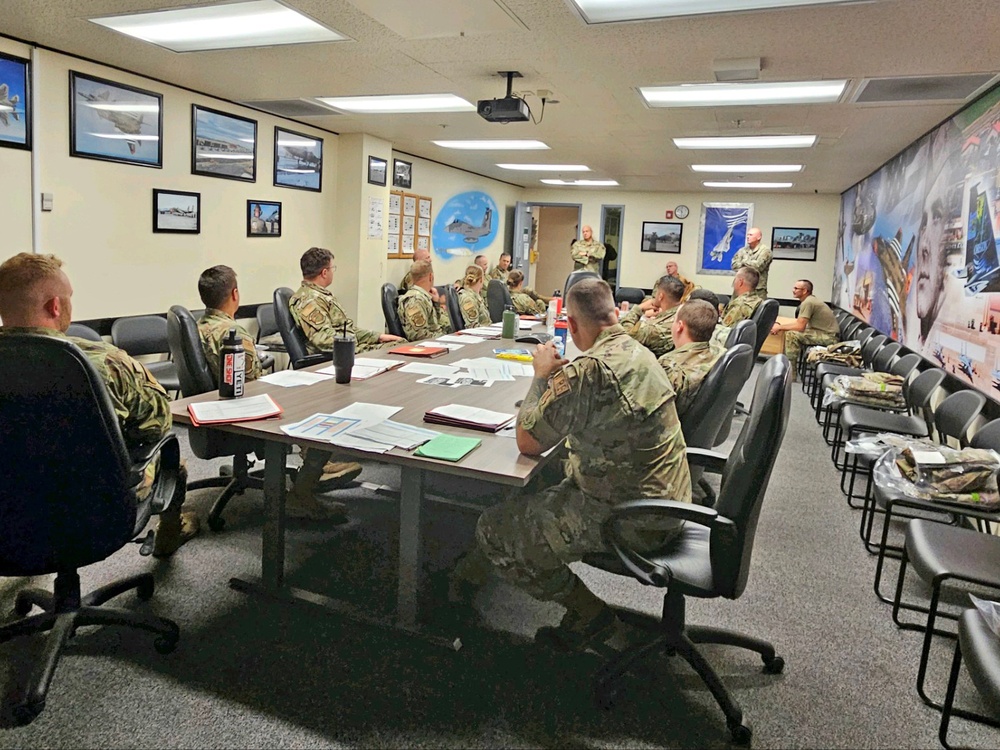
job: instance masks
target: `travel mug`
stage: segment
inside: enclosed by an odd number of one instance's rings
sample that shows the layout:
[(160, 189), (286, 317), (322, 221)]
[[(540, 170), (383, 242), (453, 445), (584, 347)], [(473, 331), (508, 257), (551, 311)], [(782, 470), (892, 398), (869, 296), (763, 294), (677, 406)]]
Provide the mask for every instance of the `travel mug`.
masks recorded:
[(334, 339), (333, 348), (333, 362), (335, 370), (335, 382), (339, 384), (345, 384), (350, 382), (354, 363), (355, 347), (355, 340), (352, 338), (344, 338), (338, 337)]

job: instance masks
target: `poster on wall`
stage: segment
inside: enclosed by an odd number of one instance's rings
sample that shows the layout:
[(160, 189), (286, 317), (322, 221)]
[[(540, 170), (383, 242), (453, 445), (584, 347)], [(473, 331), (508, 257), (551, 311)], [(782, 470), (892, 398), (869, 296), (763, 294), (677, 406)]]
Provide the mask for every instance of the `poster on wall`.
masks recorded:
[(442, 258), (461, 256), (471, 256), (490, 246), (496, 237), (498, 226), (496, 202), (486, 193), (475, 190), (456, 195), (446, 201), (434, 221), (432, 234), (434, 251)]
[(842, 195), (834, 272), (833, 301), (908, 347), (937, 362), (949, 372), (988, 392), (1000, 391), (1000, 259), (997, 251), (1000, 149), (1000, 91), (993, 90), (931, 132)]
[(0, 53), (0, 146), (27, 149), (31, 149), (31, 139), (30, 64), (28, 60)]
[(731, 260), (738, 250), (745, 246), (747, 234), (753, 220), (754, 203), (702, 203), (697, 273), (724, 275), (732, 275)]
[(274, 131), (274, 172), (273, 185), (321, 192), (322, 183), (323, 139), (306, 135), (275, 126)]
[(158, 168), (162, 167), (162, 95), (111, 81), (70, 71), (70, 156), (81, 157)]

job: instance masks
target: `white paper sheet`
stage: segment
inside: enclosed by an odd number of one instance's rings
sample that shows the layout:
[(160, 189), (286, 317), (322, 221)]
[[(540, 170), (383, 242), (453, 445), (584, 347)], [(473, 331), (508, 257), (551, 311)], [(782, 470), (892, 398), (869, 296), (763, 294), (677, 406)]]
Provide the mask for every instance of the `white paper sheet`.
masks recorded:
[(316, 383), (331, 379), (332, 375), (324, 374), (320, 372), (313, 372), (290, 370), (279, 370), (275, 372), (259, 378), (260, 381), (275, 385), (282, 387), (290, 387), (312, 385)]
[(481, 337), (485, 339), (500, 337), (499, 336), (501, 332), (500, 329), (489, 327), (480, 327), (476, 328), (463, 329), (463, 334), (475, 337)]
[(246, 420), (269, 417), (275, 415), (280, 411), (278, 406), (268, 394), (262, 394), (258, 396), (189, 404), (189, 412), (195, 420), (202, 423)]
[(461, 344), (474, 344), (483, 343), (486, 339), (477, 337), (472, 335), (452, 335), (450, 334), (441, 336), (436, 340), (440, 342), (447, 342)]
[(390, 420), (386, 420), (378, 424), (363, 428), (355, 428), (349, 434), (355, 438), (360, 438), (401, 448), (405, 450), (412, 450), (440, 434), (439, 432)]
[(400, 371), (412, 374), (427, 375), (431, 375), (443, 377), (449, 377), (456, 374), (460, 371), (457, 367), (449, 365), (440, 365), (428, 363), (409, 363), (400, 368)]
[(296, 423), (281, 426), (282, 431), (293, 437), (315, 440), (330, 441), (337, 435), (346, 431), (356, 426), (360, 423), (358, 419), (323, 413), (317, 413)]
[(392, 449), (393, 445), (369, 440), (353, 436), (350, 432), (337, 435), (331, 442), (333, 445), (370, 452), (382, 454)]
[(399, 406), (392, 406), (362, 402), (357, 402), (334, 412), (333, 416), (336, 416), (359, 420), (358, 428), (365, 427), (377, 424), (391, 417), (403, 408)]
[(514, 418), (514, 414), (503, 413), (459, 404), (451, 404), (433, 408), (430, 412), (446, 417), (486, 426), (490, 425), (501, 424)]
[(487, 366), (476, 366), (468, 368), (469, 376), (477, 380), (513, 381), (514, 377), (506, 363), (500, 363)]

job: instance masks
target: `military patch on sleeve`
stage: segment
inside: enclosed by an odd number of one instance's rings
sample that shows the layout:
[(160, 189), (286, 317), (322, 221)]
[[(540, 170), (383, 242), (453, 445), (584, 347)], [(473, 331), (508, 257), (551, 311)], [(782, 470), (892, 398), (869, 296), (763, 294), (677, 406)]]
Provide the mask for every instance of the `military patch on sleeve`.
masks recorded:
[(319, 326), (323, 324), (325, 320), (325, 316), (319, 308), (312, 302), (308, 302), (303, 308), (301, 312), (301, 318), (316, 326)]
[(557, 399), (572, 390), (568, 375), (563, 371), (559, 370), (550, 380), (550, 388), (555, 399)]
[(426, 317), (423, 310), (418, 306), (408, 306), (405, 310), (406, 316), (415, 327), (424, 327), (427, 323)]

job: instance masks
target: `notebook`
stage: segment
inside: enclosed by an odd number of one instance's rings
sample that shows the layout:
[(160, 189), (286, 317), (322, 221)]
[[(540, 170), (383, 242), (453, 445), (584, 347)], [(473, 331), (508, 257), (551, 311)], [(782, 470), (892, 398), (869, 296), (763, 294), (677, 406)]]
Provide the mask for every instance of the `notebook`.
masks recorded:
[(424, 413), (424, 422), (462, 427), (490, 432), (496, 432), (512, 420), (515, 415), (506, 413), (501, 413), (458, 404), (439, 406)]
[(429, 358), (441, 356), (449, 352), (448, 347), (411, 345), (404, 345), (389, 350), (389, 354)]
[(477, 438), (464, 437), (441, 434), (422, 445), (415, 451), (414, 455), (452, 462), (456, 462), (460, 460), (473, 450), (481, 445), (481, 440)]
[(188, 404), (188, 411), (193, 425), (226, 423), (264, 419), (282, 415), (282, 409), (269, 395), (263, 394), (258, 396), (216, 401), (210, 401)]

